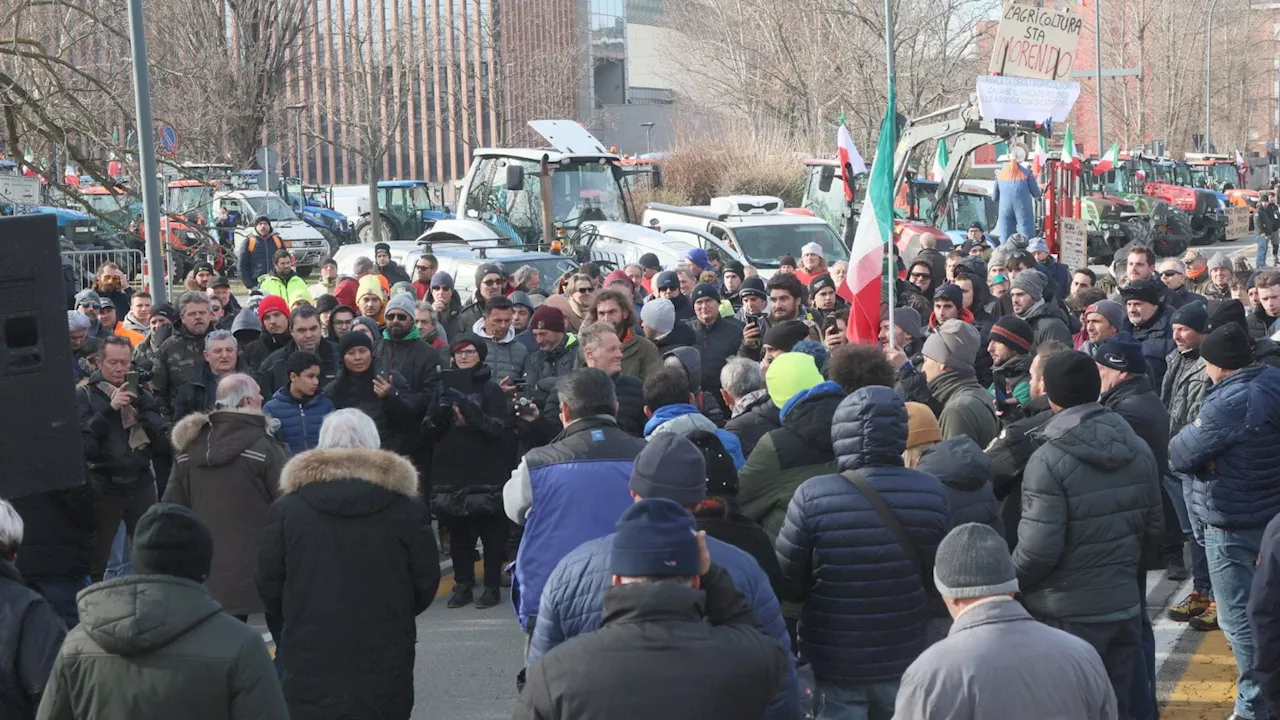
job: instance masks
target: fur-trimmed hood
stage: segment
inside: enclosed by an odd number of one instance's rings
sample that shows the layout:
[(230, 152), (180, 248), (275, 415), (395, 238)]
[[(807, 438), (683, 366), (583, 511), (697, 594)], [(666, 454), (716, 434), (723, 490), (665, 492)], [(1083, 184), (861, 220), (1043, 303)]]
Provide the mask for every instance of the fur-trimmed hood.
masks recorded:
[(289, 461), (282, 472), (280, 483), (281, 494), (290, 494), (306, 486), (328, 482), (348, 480), (360, 480), (407, 497), (416, 497), (418, 493), (417, 473), (411, 462), (403, 456), (386, 450), (355, 448), (318, 448), (298, 454)]
[(279, 424), (274, 418), (269, 418), (257, 410), (246, 408), (218, 410), (208, 414), (198, 412), (189, 414), (174, 425), (171, 435), (171, 442), (176, 453), (181, 454), (188, 453), (195, 464), (208, 467), (218, 467), (231, 462), (256, 444), (269, 439)]

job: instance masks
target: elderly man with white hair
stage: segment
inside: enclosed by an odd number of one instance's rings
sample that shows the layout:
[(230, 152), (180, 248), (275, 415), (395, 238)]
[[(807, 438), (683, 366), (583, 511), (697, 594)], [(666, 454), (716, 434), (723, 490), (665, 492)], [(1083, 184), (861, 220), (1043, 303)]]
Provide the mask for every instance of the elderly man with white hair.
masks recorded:
[(728, 360), (720, 372), (721, 387), (720, 394), (731, 415), (723, 428), (739, 438), (744, 456), (749, 457), (757, 442), (770, 431), (781, 427), (780, 411), (769, 396), (760, 364), (746, 358), (736, 357)]
[[(217, 382), (215, 410), (208, 412), (193, 412), (174, 425), (171, 439), (175, 455), (173, 470), (162, 501), (190, 507), (208, 523), (214, 542), (213, 562), (206, 586), (227, 613), (243, 620), (264, 610), (255, 586), (255, 570), (269, 506), (277, 498), (280, 476), (286, 460), (285, 448), (268, 432), (275, 422), (264, 415), (257, 382), (247, 374), (231, 373)], [(278, 634), (273, 618), (268, 618), (268, 626)]]
[(73, 383), (78, 383), (92, 375), (95, 368), (93, 357), (97, 350), (97, 340), (88, 336), (92, 325), (92, 320), (81, 312), (72, 310), (66, 312), (67, 316), (70, 349), (72, 353), (73, 367), (72, 375)]
[(48, 601), (25, 583), (15, 564), (24, 535), (24, 522), (14, 507), (4, 500), (0, 500), (0, 637), (5, 638), (5, 655), (8, 660), (0, 670), (0, 706), (6, 709), (5, 717), (34, 717), (58, 652), (66, 633), (63, 623)]
[(318, 448), (298, 454), (286, 465), (280, 481), (280, 497), (270, 508), (257, 570), (257, 585), (268, 615), (283, 622), (282, 653), (285, 698), (293, 717), (310, 717), (319, 706), (331, 717), (365, 717), (373, 707), (384, 720), (409, 720), (414, 701), (415, 618), (432, 603), (440, 582), (438, 550), (426, 507), (418, 497), (417, 473), (408, 459), (380, 448), (380, 436), (372, 418), (352, 407), (328, 414), (321, 426)]

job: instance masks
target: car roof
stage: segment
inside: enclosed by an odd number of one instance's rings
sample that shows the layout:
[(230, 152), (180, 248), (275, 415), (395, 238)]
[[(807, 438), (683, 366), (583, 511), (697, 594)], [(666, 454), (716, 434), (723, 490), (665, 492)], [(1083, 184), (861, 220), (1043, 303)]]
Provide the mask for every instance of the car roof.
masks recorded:
[(429, 186), (429, 182), (424, 180), (394, 180), (392, 181), (381, 181), (377, 184), (379, 188), (399, 188), (404, 187)]

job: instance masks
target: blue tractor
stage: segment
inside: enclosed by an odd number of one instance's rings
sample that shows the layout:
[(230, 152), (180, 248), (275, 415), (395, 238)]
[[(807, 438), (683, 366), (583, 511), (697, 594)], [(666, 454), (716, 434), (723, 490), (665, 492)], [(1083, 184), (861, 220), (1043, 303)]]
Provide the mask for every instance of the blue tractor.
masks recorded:
[(438, 220), (451, 218), (452, 214), (441, 200), (439, 187), (422, 180), (396, 180), (378, 182), (378, 204), (381, 221), (381, 238), (373, 238), (367, 205), (368, 194), (364, 186), (347, 186), (333, 189), (334, 209), (344, 213), (349, 219), (355, 218), (354, 235), (363, 243), (383, 241), (414, 240), (431, 228)]
[(280, 185), (280, 195), (304, 221), (319, 231), (325, 238), (334, 252), (339, 246), (355, 242), (355, 235), (352, 225), (345, 216), (331, 208), (332, 201), (327, 190), (319, 186), (305, 185), (298, 178), (284, 178)]

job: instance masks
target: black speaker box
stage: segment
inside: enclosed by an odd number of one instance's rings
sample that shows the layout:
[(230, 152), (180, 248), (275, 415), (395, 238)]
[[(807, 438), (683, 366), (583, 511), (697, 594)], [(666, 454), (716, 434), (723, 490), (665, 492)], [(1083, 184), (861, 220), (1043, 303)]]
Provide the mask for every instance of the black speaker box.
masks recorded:
[(85, 469), (72, 370), (56, 220), (52, 214), (0, 218), (0, 498), (6, 499), (83, 484)]

